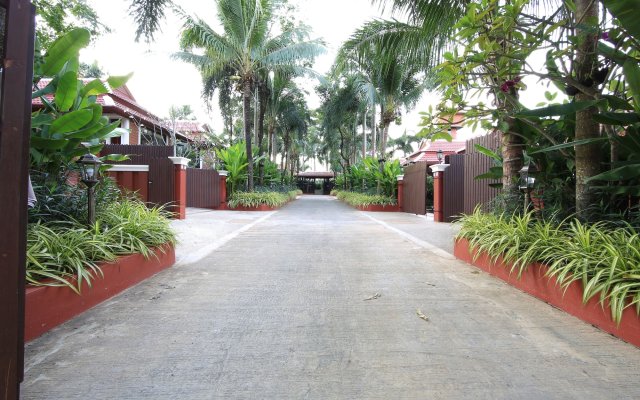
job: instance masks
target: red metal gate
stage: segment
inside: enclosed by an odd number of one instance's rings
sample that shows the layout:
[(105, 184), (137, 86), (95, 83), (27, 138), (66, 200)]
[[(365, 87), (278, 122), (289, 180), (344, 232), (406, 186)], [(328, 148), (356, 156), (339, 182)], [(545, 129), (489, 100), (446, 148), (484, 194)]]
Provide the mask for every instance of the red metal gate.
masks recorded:
[(422, 215), (426, 214), (426, 194), (427, 162), (420, 162), (406, 167), (404, 171), (404, 187), (403, 208), (404, 212)]

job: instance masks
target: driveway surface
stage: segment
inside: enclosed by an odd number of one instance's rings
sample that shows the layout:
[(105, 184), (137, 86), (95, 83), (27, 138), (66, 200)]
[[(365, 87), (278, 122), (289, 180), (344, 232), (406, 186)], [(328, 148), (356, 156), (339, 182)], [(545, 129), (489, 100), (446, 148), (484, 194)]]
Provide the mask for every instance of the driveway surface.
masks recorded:
[[(211, 241), (210, 252), (182, 262), (28, 344), (23, 399), (635, 399), (640, 398), (640, 350), (614, 338), (463, 263), (452, 259), (445, 250), (433, 251), (426, 234), (413, 240), (403, 214), (379, 216), (356, 211), (329, 197), (303, 197), (273, 214), (262, 213), (250, 218), (237, 213), (243, 231)], [(232, 212), (224, 212), (227, 223), (234, 220)], [(414, 217), (415, 224), (427, 226), (426, 221)]]

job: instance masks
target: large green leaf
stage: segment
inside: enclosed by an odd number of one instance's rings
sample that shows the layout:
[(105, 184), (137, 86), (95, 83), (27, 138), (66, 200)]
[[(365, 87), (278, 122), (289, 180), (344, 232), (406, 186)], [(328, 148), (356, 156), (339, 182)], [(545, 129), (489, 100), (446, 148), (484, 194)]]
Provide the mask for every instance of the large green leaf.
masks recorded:
[(107, 81), (112, 89), (116, 89), (122, 86), (127, 83), (129, 79), (133, 76), (133, 72), (129, 74), (124, 76), (110, 76), (107, 80)]
[(623, 64), (623, 69), (625, 77), (625, 80), (629, 86), (634, 100), (634, 106), (636, 111), (640, 113), (640, 67), (637, 60), (629, 59)]
[(54, 139), (44, 138), (36, 136), (32, 136), (30, 140), (31, 144), (31, 147), (41, 150), (56, 150), (64, 148), (67, 143), (67, 140), (61, 139)]
[(42, 75), (47, 76), (52, 76), (59, 72), (66, 63), (78, 57), (79, 50), (87, 46), (90, 41), (90, 34), (88, 30), (80, 28), (70, 31), (66, 34), (55, 41), (47, 53), (45, 57), (42, 69)]
[(610, 95), (602, 95), (602, 98), (606, 99), (609, 104), (610, 108), (614, 110), (626, 110), (631, 111), (634, 109), (632, 105), (626, 100), (616, 96)]
[(591, 101), (579, 101), (563, 104), (555, 104), (542, 108), (530, 110), (524, 110), (517, 114), (516, 113), (516, 118), (538, 117), (542, 118), (547, 117), (569, 115), (588, 108), (596, 106), (604, 100), (593, 100)]
[(636, 178), (640, 177), (640, 164), (633, 164), (629, 165), (626, 165), (600, 174), (592, 177), (587, 180), (587, 182), (594, 181), (616, 181), (627, 180)]
[(637, 113), (624, 113), (602, 112), (593, 116), (594, 121), (602, 124), (611, 125), (620, 125), (624, 126), (640, 122), (640, 115)]
[(108, 89), (104, 83), (99, 79), (95, 79), (85, 85), (80, 94), (83, 99), (88, 96), (97, 95), (108, 93)]
[(601, 137), (597, 138), (591, 138), (574, 141), (551, 146), (538, 150), (529, 153), (529, 155), (533, 155), (533, 154), (549, 152), (567, 148), (572, 148), (579, 145), (591, 144), (600, 142), (604, 142), (609, 139), (606, 137)]
[(501, 156), (499, 155), (495, 152), (481, 145), (475, 143), (474, 147), (477, 151), (493, 159), (499, 163), (501, 165), (503, 161)]
[(76, 131), (87, 125), (93, 119), (93, 111), (84, 109), (71, 112), (56, 119), (51, 125), (50, 134), (61, 134)]
[(640, 20), (638, 17), (638, 4), (637, 0), (603, 0), (603, 3), (612, 15), (617, 18), (622, 26), (629, 33), (634, 36), (636, 40), (640, 40)]
[(64, 112), (68, 112), (76, 100), (78, 93), (78, 84), (77, 73), (74, 71), (68, 71), (61, 76), (58, 83), (55, 93), (55, 103), (58, 110)]

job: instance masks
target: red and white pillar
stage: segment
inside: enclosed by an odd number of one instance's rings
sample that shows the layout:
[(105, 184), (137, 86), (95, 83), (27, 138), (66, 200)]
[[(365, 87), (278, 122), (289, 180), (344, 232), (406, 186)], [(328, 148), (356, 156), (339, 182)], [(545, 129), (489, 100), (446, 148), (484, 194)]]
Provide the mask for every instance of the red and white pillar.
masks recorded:
[(173, 211), (176, 219), (186, 219), (187, 191), (187, 166), (190, 160), (188, 158), (180, 157), (169, 157), (174, 165), (174, 186), (173, 207)]
[(430, 166), (430, 167), (433, 172), (434, 180), (434, 222), (444, 222), (443, 206), (444, 200), (444, 189), (443, 185), (444, 181), (444, 172), (449, 166), (449, 164), (437, 164)]

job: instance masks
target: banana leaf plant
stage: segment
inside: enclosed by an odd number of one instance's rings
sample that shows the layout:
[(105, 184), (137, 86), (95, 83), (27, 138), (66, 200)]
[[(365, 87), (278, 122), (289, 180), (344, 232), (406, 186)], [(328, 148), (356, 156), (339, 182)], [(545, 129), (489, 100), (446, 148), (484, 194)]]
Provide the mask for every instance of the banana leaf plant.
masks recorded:
[[(90, 43), (90, 33), (85, 29), (73, 29), (54, 42), (43, 57), (38, 57), (34, 67), (34, 90), (31, 97), (41, 99), (43, 107), (32, 114), (31, 125), (31, 144), (30, 149), (32, 168), (48, 175), (54, 181), (72, 169), (77, 158), (88, 152), (98, 154), (107, 138), (120, 136), (122, 131), (119, 127), (120, 121), (111, 122), (103, 114), (103, 108), (97, 101), (97, 97), (125, 84), (130, 76), (110, 77), (104, 82), (100, 79), (95, 79), (85, 83), (79, 76), (79, 51)], [(50, 78), (49, 84), (39, 90), (38, 83), (44, 78)], [(114, 155), (103, 158), (113, 161), (123, 160), (124, 156)]]

